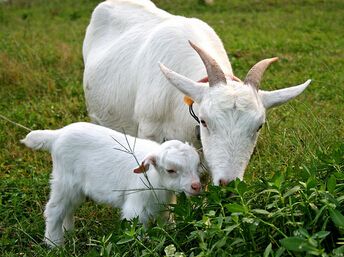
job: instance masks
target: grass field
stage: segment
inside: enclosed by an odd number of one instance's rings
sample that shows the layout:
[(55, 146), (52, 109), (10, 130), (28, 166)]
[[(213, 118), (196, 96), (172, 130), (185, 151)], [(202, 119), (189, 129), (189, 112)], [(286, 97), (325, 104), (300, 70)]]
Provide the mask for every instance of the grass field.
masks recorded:
[[(223, 189), (212, 187), (201, 196), (187, 199), (182, 195), (174, 209), (176, 224), (159, 224), (145, 231), (137, 222), (120, 221), (117, 210), (88, 202), (76, 213), (76, 232), (67, 235), (67, 243), (62, 249), (48, 250), (42, 242), (44, 227), (43, 211), (49, 192), (48, 182), (51, 168), (50, 154), (30, 151), (18, 142), (28, 132), (0, 118), (0, 256), (163, 256), (168, 245), (172, 245), (187, 256), (344, 256), (344, 178), (343, 174), (344, 132), (344, 2), (340, 0), (266, 1), (215, 0), (214, 6), (206, 6), (199, 0), (156, 0), (158, 6), (175, 14), (198, 17), (211, 25), (223, 40), (236, 75), (243, 79), (250, 67), (260, 59), (279, 55), (280, 61), (267, 70), (262, 86), (265, 90), (299, 84), (310, 78), (314, 81), (305, 92), (296, 99), (285, 105), (268, 111), (267, 125), (262, 129), (256, 149), (245, 174), (245, 182), (236, 181)], [(81, 51), (84, 34), (92, 11), (99, 1), (92, 0), (49, 0), (13, 0), (6, 3), (0, 3), (0, 113), (14, 121), (32, 129), (54, 129), (76, 121), (88, 121), (82, 88), (83, 65)]]

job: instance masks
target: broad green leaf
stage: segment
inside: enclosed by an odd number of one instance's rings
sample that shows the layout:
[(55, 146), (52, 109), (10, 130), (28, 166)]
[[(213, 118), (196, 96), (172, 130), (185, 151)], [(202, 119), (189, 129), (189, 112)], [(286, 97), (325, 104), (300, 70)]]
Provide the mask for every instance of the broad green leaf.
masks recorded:
[(294, 187), (285, 193), (283, 196), (285, 198), (291, 195), (292, 195), (297, 192), (300, 191), (301, 187), (300, 189), (300, 186), (296, 186)]
[(312, 235), (312, 238), (314, 238), (317, 239), (315, 238), (321, 239), (326, 237), (332, 232), (326, 231), (320, 231)]
[(259, 214), (268, 215), (271, 213), (267, 211), (262, 209), (252, 209), (252, 212), (255, 213)]
[(318, 184), (313, 178), (309, 178), (307, 181), (306, 186), (307, 186), (307, 190), (309, 190), (316, 187)]
[(274, 186), (278, 188), (279, 189), (284, 181), (285, 179), (283, 175), (282, 174), (280, 175), (275, 175), (273, 179), (274, 181)]
[(245, 207), (236, 203), (232, 203), (234, 204), (228, 204), (225, 206), (229, 212), (238, 212), (245, 213), (246, 211)]
[(240, 244), (240, 243), (244, 243), (244, 240), (241, 238), (236, 238), (230, 245), (230, 246), (234, 246)]
[[(342, 172), (337, 172), (333, 174), (337, 179), (342, 179), (343, 181), (344, 177), (344, 173)], [(344, 149), (343, 150), (344, 152)]]
[(239, 221), (239, 219), (238, 215), (231, 215), (232, 220), (236, 223), (240, 222)]
[(318, 248), (318, 241), (311, 237), (312, 238), (308, 238), (308, 243), (316, 248), (317, 246)]
[(296, 232), (295, 230), (295, 234), (297, 234), (301, 235), (306, 238), (310, 237), (309, 236), (309, 234), (307, 230), (303, 228), (299, 228)]
[(215, 243), (213, 244), (212, 249), (217, 248), (222, 248), (225, 244), (226, 246), (227, 238), (228, 237), (223, 237)]
[(124, 244), (130, 242), (134, 240), (134, 238), (124, 238), (120, 240), (115, 244), (121, 245), (119, 244)]
[(205, 214), (209, 217), (214, 217), (216, 214), (217, 213), (213, 210), (211, 210), (207, 213), (209, 214)]
[(237, 190), (240, 195), (242, 196), (247, 190), (247, 186), (245, 182), (244, 181), (240, 181), (237, 186)]
[(273, 193), (280, 194), (280, 191), (276, 189), (266, 189), (268, 190), (263, 190), (262, 193)]
[[(344, 195), (341, 196), (336, 199), (340, 204), (343, 200), (344, 202)], [(1, 201), (0, 204), (1, 206)]]
[(327, 181), (327, 190), (331, 193), (333, 193), (336, 187), (336, 178), (333, 174)]
[(112, 249), (112, 245), (113, 247), (112, 243), (109, 243), (107, 247), (106, 248), (106, 252), (109, 257)]
[(335, 254), (335, 256), (342, 256), (343, 253), (344, 255), (344, 245), (341, 246), (333, 250), (333, 254)]
[(285, 238), (280, 241), (283, 247), (284, 247), (288, 250), (298, 251), (302, 251), (301, 248), (302, 244), (306, 243), (306, 240), (298, 237), (287, 237), (289, 238)]
[(270, 243), (266, 248), (264, 252), (263, 257), (268, 257), (272, 251), (272, 244)]
[(279, 257), (282, 256), (283, 252), (284, 253), (286, 249), (284, 247), (280, 247), (276, 252), (275, 257)]
[(313, 246), (311, 246), (307, 240), (302, 238), (296, 237), (290, 237), (280, 240), (280, 241), (283, 247), (284, 247), (288, 250), (300, 252), (309, 251), (315, 251), (318, 249)]
[(340, 227), (344, 227), (344, 217), (338, 210), (330, 208), (329, 211), (330, 212), (330, 216), (332, 220), (335, 224), (336, 225)]
[(239, 226), (241, 224), (236, 224), (234, 225), (228, 226), (224, 229), (222, 230), (224, 231), (228, 232), (226, 233), (227, 235), (232, 232), (235, 228)]

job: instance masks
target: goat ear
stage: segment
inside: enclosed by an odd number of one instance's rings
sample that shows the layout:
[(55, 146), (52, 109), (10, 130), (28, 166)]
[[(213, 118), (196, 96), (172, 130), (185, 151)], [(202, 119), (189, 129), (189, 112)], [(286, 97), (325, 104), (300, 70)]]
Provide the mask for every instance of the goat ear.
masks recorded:
[(133, 170), (134, 173), (142, 173), (148, 171), (149, 167), (149, 165), (144, 165), (144, 162), (142, 162), (141, 165)]
[(147, 156), (146, 156), (144, 160), (142, 162), (139, 167), (136, 168), (132, 171), (135, 173), (141, 173), (145, 172), (149, 170), (149, 166), (151, 165), (155, 165), (156, 163), (156, 157), (153, 155), (149, 155)]
[(259, 94), (262, 100), (263, 104), (266, 109), (282, 104), (294, 98), (303, 92), (306, 87), (310, 84), (311, 80), (307, 80), (306, 82), (297, 86), (290, 87), (278, 90), (272, 91), (265, 91), (259, 90)]
[(160, 67), (161, 70), (164, 75), (169, 81), (169, 82), (184, 94), (188, 96), (193, 99), (196, 103), (200, 103), (201, 102), (206, 89), (208, 88), (201, 84), (203, 83), (198, 83), (175, 72), (169, 69), (163, 65), (164, 64), (159, 63)]

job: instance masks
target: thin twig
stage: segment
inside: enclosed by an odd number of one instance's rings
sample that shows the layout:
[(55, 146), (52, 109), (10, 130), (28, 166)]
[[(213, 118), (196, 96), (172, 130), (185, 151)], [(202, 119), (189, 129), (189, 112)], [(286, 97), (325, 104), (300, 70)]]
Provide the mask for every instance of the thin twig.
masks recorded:
[[(140, 165), (140, 164), (136, 156), (135, 155), (134, 151), (132, 150), (131, 146), (127, 137), (127, 135), (123, 127), (122, 130), (122, 131), (125, 137), (125, 139), (128, 145), (130, 152), (130, 153), (135, 159), (138, 165)], [(141, 180), (146, 187), (149, 188), (149, 187), (153, 189), (153, 193), (155, 196), (157, 200), (159, 200), (150, 181), (146, 172), (143, 173), (143, 174), (149, 185), (148, 187), (142, 180), (141, 178)]]
[(4, 116), (0, 114), (0, 117), (5, 120), (11, 123), (24, 129), (28, 131), (32, 131), (32, 129), (25, 127), (25, 126), (15, 122)]
[[(154, 193), (156, 190), (155, 188), (151, 189), (147, 188), (148, 189), (142, 189), (135, 191), (124, 191), (124, 196), (126, 196), (138, 193), (149, 190), (152, 190)], [(181, 192), (165, 189), (158, 189), (162, 191), (164, 190), (165, 191), (176, 193), (180, 193), (183, 191), (179, 191)], [(163, 204), (158, 201), (158, 203), (156, 204), (165, 205)], [(121, 191), (120, 189), (119, 191)]]
[(129, 142), (126, 134), (124, 128), (122, 128), (122, 131), (125, 137), (125, 139), (129, 148), (130, 152), (134, 152), (132, 150)]
[(118, 141), (117, 139), (110, 135), (110, 137), (114, 140), (122, 147), (129, 153), (129, 150)]
[[(121, 147), (125, 149), (125, 150), (117, 148), (113, 148), (113, 149), (118, 150), (125, 153), (132, 155), (138, 165), (140, 165), (140, 163), (137, 158), (134, 152), (134, 151), (136, 144), (136, 136), (135, 138), (133, 148), (131, 146), (128, 139), (124, 129), (122, 128), (123, 133), (125, 137), (126, 142), (128, 146), (128, 148), (126, 147), (117, 140), (117, 139), (110, 135), (113, 140), (118, 143)], [(155, 191), (154, 190), (153, 186), (150, 181), (146, 172), (143, 172), (143, 174), (148, 183), (148, 186), (140, 177), (141, 182), (143, 183), (145, 187), (153, 191), (153, 193), (158, 202), (159, 200), (159, 198), (157, 196)]]
[[(122, 128), (123, 133), (124, 135), (129, 148), (129, 153), (132, 154), (132, 155), (137, 163), (139, 166), (140, 164), (137, 158), (136, 157), (134, 152), (130, 145), (129, 141), (125, 132), (124, 128)], [(136, 138), (135, 136), (135, 140), (134, 144), (136, 142)]]
[[(143, 183), (146, 188), (150, 189), (150, 186), (145, 183), (141, 177), (140, 178), (141, 182)], [(146, 174), (144, 171), (144, 176)]]
[(136, 143), (136, 141), (137, 137), (135, 137), (134, 140), (133, 148), (133, 152), (134, 154)]
[(128, 154), (132, 154), (131, 153), (125, 150), (124, 150), (117, 148), (114, 147), (113, 149), (123, 152)]
[[(114, 189), (111, 191), (117, 192), (119, 192), (136, 191), (134, 192), (139, 191), (146, 191), (153, 190), (153, 189), (149, 188), (145, 189), (146, 188), (138, 188), (134, 189)], [(155, 191), (156, 190), (167, 191), (174, 192), (178, 192), (178, 191), (162, 188), (154, 188)]]

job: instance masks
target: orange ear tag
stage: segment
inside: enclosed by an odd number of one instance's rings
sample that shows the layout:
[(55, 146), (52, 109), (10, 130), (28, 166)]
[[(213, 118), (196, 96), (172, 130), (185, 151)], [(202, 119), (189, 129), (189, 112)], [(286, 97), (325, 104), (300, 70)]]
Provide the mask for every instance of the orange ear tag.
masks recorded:
[(184, 103), (189, 106), (190, 106), (194, 103), (193, 99), (192, 99), (188, 96), (184, 96)]

